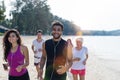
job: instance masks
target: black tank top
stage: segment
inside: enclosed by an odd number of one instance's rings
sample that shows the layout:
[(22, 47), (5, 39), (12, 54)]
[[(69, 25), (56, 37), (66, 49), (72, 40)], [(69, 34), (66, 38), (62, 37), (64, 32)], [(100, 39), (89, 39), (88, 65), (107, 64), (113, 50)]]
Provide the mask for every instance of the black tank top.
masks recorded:
[(50, 78), (52, 73), (52, 76), (58, 77), (57, 76), (59, 77), (63, 75), (59, 75), (56, 73), (56, 69), (58, 69), (60, 65), (63, 65), (64, 66), (66, 62), (66, 50), (67, 42), (65, 40), (61, 39), (61, 40), (56, 42), (54, 41), (52, 40), (54, 39), (50, 39), (46, 41), (45, 44), (45, 48), (47, 56), (46, 69), (46, 74), (45, 72), (46, 76), (46, 77)]

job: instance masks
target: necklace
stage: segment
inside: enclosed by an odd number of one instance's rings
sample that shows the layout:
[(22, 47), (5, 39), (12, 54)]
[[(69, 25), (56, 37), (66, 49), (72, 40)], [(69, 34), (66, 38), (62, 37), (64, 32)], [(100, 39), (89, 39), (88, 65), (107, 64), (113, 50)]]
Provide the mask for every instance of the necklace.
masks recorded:
[[(15, 53), (17, 51), (18, 47), (18, 45), (15, 46), (11, 48), (16, 51), (12, 52), (12, 49), (11, 52), (11, 67), (13, 64), (13, 60), (14, 54), (12, 53)], [(14, 49), (17, 48), (16, 50)]]
[(54, 50), (54, 55), (56, 52), (56, 48), (60, 42), (61, 40), (61, 38), (58, 42), (56, 41), (57, 42), (56, 44), (53, 40)]
[(14, 53), (17, 51), (18, 47), (18, 45), (15, 46), (11, 48), (11, 52)]
[[(56, 54), (56, 48), (60, 42), (61, 40), (61, 39), (55, 44), (54, 40), (52, 40), (54, 47), (54, 55), (53, 62), (55, 62)], [(51, 74), (50, 80), (51, 80), (53, 75), (54, 69), (53, 70)], [(54, 67), (54, 64), (53, 65)]]

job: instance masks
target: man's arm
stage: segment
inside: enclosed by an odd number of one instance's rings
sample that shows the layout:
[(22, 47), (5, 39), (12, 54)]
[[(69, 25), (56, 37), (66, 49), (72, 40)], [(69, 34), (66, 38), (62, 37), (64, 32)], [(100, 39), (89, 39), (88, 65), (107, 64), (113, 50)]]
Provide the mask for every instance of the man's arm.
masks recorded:
[(43, 70), (46, 60), (46, 54), (45, 47), (45, 43), (43, 43), (42, 48), (42, 55), (40, 63), (40, 68), (39, 75), (41, 79), (43, 74)]
[(40, 63), (40, 68), (42, 71), (45, 64), (46, 60), (46, 52), (45, 47), (45, 43), (43, 43), (42, 48), (42, 55)]
[[(60, 66), (61, 68), (57, 70), (57, 72), (58, 74), (62, 74), (69, 70), (70, 67), (72, 66), (72, 49), (70, 50), (70, 48), (67, 45), (64, 50), (65, 50), (65, 56), (66, 56), (66, 65), (65, 66)], [(70, 51), (69, 51), (70, 50)]]
[(67, 56), (67, 60), (66, 69), (69, 70), (69, 69), (72, 65), (72, 57), (73, 59), (72, 52), (72, 47), (68, 47), (69, 45), (67, 47), (67, 52), (66, 50)]
[(33, 52), (34, 52), (35, 55), (37, 52), (38, 51), (34, 50), (34, 48), (35, 46), (33, 44), (32, 47), (31, 47)]
[(31, 47), (33, 52), (34, 52), (34, 45), (31, 46), (33, 47)]

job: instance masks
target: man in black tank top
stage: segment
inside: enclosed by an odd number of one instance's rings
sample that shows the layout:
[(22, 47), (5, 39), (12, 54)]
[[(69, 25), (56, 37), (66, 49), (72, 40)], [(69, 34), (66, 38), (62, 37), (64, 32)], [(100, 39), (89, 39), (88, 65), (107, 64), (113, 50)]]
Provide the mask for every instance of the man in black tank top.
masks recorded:
[(44, 80), (66, 80), (66, 71), (71, 67), (72, 63), (72, 53), (67, 54), (69, 53), (67, 53), (68, 48), (67, 46), (67, 42), (61, 38), (61, 37), (63, 30), (63, 26), (60, 22), (56, 21), (54, 23), (53, 21), (52, 28), (52, 34), (53, 38), (45, 41), (45, 43), (43, 45), (43, 53), (42, 58), (40, 64), (40, 74), (41, 72), (40, 76), (42, 76), (43, 70), (43, 68), (46, 60), (46, 62), (45, 75)]

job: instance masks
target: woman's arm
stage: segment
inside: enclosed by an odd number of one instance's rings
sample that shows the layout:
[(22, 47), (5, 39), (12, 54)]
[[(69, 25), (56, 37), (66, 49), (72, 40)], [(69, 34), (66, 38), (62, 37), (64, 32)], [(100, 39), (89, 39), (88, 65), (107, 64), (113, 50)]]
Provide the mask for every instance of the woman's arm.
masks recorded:
[(72, 48), (71, 48), (67, 46), (66, 46), (64, 50), (64, 51), (66, 54), (66, 64), (67, 65), (63, 66), (64, 65), (60, 66), (61, 68), (57, 70), (58, 75), (59, 74), (62, 74), (69, 70), (69, 69), (72, 65)]
[(86, 65), (86, 62), (88, 58), (88, 54), (86, 54), (86, 58), (83, 62), (84, 65)]
[(22, 69), (27, 67), (29, 64), (29, 55), (28, 48), (27, 47), (22, 45), (20, 48), (21, 52), (24, 56), (25, 58), (24, 59), (25, 63), (22, 65), (20, 65), (15, 69), (19, 72), (21, 72)]
[(22, 68), (26, 68), (29, 64), (29, 55), (28, 48), (26, 46), (22, 46), (22, 48), (23, 54), (25, 58), (25, 62), (22, 66)]

